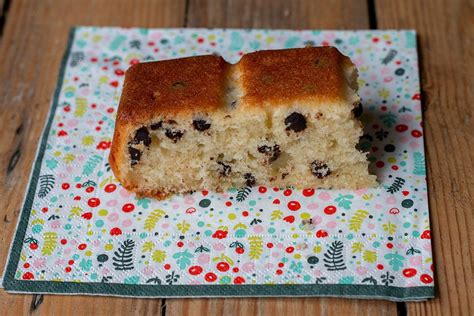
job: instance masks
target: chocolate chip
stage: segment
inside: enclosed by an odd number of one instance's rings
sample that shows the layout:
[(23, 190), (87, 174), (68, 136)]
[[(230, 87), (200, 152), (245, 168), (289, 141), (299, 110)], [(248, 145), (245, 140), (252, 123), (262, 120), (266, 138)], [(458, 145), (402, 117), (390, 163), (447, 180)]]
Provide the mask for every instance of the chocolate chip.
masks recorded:
[(256, 184), (256, 180), (254, 176), (250, 173), (246, 173), (245, 175), (244, 173), (244, 177), (246, 181), (246, 186), (252, 186)]
[(160, 122), (153, 124), (150, 126), (151, 130), (157, 130), (162, 128), (163, 123), (161, 120)]
[(237, 104), (237, 100), (233, 100), (233, 102), (232, 100), (230, 104), (231, 108), (235, 108)]
[(276, 160), (280, 156), (281, 152), (279, 145), (275, 144), (273, 147), (266, 145), (264, 145), (257, 147), (258, 152), (262, 153), (269, 157), (268, 161), (271, 163), (272, 162)]
[(282, 173), (281, 177), (283, 181), (289, 174), (290, 173)]
[(289, 131), (291, 130), (295, 132), (299, 132), (305, 129), (306, 129), (306, 121), (305, 117), (301, 114), (296, 112), (294, 112), (288, 116), (285, 120), (286, 130)]
[(361, 116), (363, 112), (363, 107), (361, 103), (357, 103), (359, 104), (352, 110), (352, 112), (355, 118), (357, 118)]
[(181, 139), (184, 134), (184, 132), (180, 130), (175, 130), (167, 128), (165, 132), (165, 135), (169, 138), (175, 143), (179, 140)]
[(261, 145), (263, 146), (260, 146), (256, 149), (261, 153), (262, 153), (266, 154), (270, 152), (271, 152), (272, 148), (271, 147), (266, 145)]
[(210, 128), (211, 126), (211, 124), (206, 121), (202, 119), (195, 119), (197, 120), (193, 120), (193, 125), (196, 130), (200, 131), (204, 131)]
[(324, 178), (331, 174), (331, 171), (327, 165), (327, 164), (317, 160), (316, 160), (311, 163), (310, 168), (313, 175), (320, 179)]
[(220, 161), (217, 162), (220, 167), (219, 170), (220, 175), (225, 177), (229, 176), (232, 170), (231, 166), (228, 165)]
[(136, 164), (137, 164), (141, 157), (141, 152), (139, 150), (132, 147), (130, 147), (128, 148), (131, 160), (131, 164), (132, 166)]
[(151, 143), (151, 137), (150, 137), (148, 129), (146, 127), (142, 127), (136, 131), (135, 134), (133, 141), (134, 144), (138, 144), (142, 143), (146, 146), (149, 146)]

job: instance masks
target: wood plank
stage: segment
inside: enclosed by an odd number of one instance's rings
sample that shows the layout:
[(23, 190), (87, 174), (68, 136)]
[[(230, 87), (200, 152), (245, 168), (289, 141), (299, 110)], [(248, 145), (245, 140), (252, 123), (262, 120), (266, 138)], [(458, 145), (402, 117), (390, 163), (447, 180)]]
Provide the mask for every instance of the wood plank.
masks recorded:
[(369, 28), (368, 10), (366, 1), (354, 0), (349, 1), (339, 0), (294, 0), (290, 1), (282, 0), (241, 0), (235, 1), (189, 0), (189, 7), (187, 11), (187, 27), (215, 27), (238, 28), (279, 28), (302, 29), (364, 29)]
[[(95, 25), (155, 27), (175, 27), (184, 26), (185, 0), (143, 0), (137, 1), (119, 0), (47, 1), (25, 0), (14, 0), (11, 5), (0, 45), (0, 115), (2, 130), (0, 134), (0, 239), (0, 262), (5, 262), (19, 211), (37, 146), (55, 86), (60, 62), (65, 49), (70, 27), (76, 25)], [(0, 291), (0, 314), (23, 315), (30, 311), (35, 314), (93, 314), (98, 308), (107, 314), (136, 313), (140, 311), (156, 314), (160, 311), (161, 304), (160, 300), (136, 300), (121, 298), (66, 296), (45, 296), (42, 304), (36, 307), (31, 304), (33, 296), (13, 295)]]
[[(187, 18), (187, 27), (221, 27), (315, 29), (364, 29), (369, 28), (366, 1), (299, 1), (268, 1), (262, 0), (234, 1), (190, 0)], [(223, 315), (284, 315), (288, 314), (301, 315), (309, 314), (316, 315), (397, 315), (396, 303), (381, 301), (360, 301), (344, 299), (324, 298), (306, 298), (280, 299), (262, 298), (255, 299), (166, 299), (166, 315), (210, 315), (214, 314)]]
[(384, 0), (376, 2), (377, 23), (379, 28), (413, 28), (417, 29), (421, 58), (421, 71), (423, 95), (423, 102), (427, 109), (424, 115), (427, 156), (431, 222), (434, 247), (436, 272), (438, 289), (437, 298), (431, 301), (407, 304), (407, 310), (410, 315), (474, 315), (472, 271), (474, 235), (473, 225), (474, 193), (473, 163), (474, 159), (474, 132), (473, 114), (474, 92), (472, 88), (472, 77), (474, 73), (473, 53), (474, 7), (472, 2), (458, 0), (454, 1), (430, 0), (417, 1), (407, 0)]

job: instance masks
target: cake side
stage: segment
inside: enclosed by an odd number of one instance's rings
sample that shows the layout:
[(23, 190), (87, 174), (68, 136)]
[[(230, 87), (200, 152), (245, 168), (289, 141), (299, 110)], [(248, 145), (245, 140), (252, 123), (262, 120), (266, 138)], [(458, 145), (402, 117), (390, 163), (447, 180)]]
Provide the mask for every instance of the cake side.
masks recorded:
[[(220, 57), (208, 56), (200, 64), (197, 57), (184, 60), (185, 64), (168, 62), (144, 63), (145, 67), (132, 67), (127, 73), (118, 112), (110, 159), (112, 170), (124, 187), (140, 195), (164, 198), (170, 194), (205, 189), (221, 191), (230, 187), (261, 185), (356, 189), (376, 186), (375, 176), (369, 174), (366, 155), (355, 148), (363, 128), (355, 116), (358, 103), (356, 69), (350, 60), (335, 49), (321, 48), (306, 48), (291, 50), (257, 52), (245, 55), (237, 65), (227, 65)], [(202, 73), (210, 73), (207, 83), (194, 80)], [(184, 86), (179, 88), (173, 98), (172, 82), (183, 82)], [(289, 65), (316, 68), (299, 73)], [(271, 84), (262, 83), (262, 78), (273, 78)], [(186, 62), (191, 68), (184, 71)], [(149, 98), (155, 91), (158, 97)], [(161, 80), (164, 73), (169, 79)], [(279, 58), (280, 51), (285, 57)]]

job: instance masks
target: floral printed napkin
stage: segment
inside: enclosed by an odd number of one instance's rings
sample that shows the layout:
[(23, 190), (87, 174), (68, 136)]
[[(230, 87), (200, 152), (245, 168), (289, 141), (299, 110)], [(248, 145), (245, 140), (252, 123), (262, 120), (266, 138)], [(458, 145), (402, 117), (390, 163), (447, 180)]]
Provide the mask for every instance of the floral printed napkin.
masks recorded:
[[(422, 123), (415, 31), (318, 31), (187, 29), (138, 29), (77, 27), (72, 32), (60, 74), (56, 94), (40, 145), (3, 281), (4, 288), (9, 292), (87, 294), (159, 297), (208, 296), (332, 296), (397, 300), (420, 300), (433, 297), (434, 289)], [(144, 61), (217, 53), (235, 63), (245, 51), (333, 44), (356, 62), (360, 72), (360, 92), (364, 106), (363, 120), (367, 129), (359, 146), (370, 154), (371, 168), (381, 183), (379, 188), (359, 191), (255, 187), (238, 188), (221, 194), (205, 191), (161, 201), (139, 199), (122, 188), (114, 178), (107, 160), (125, 70), (132, 64)]]

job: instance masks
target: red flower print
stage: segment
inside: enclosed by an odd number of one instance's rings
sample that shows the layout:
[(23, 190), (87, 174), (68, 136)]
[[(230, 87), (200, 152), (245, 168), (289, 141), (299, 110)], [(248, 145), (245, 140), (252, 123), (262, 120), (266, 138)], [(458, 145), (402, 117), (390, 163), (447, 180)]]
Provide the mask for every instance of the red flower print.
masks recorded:
[(216, 230), (214, 234), (212, 236), (213, 238), (222, 239), (227, 237), (228, 232), (226, 231), (220, 230)]
[(109, 148), (110, 148), (111, 144), (111, 141), (102, 141), (97, 145), (96, 149), (105, 150)]
[(245, 283), (245, 279), (242, 277), (239, 276), (234, 279), (234, 284), (241, 284)]
[(316, 233), (316, 237), (319, 238), (321, 238), (328, 237), (328, 233), (326, 231), (322, 230), (318, 230)]
[(121, 229), (117, 227), (113, 228), (110, 231), (110, 235), (114, 236), (121, 235), (122, 233)]
[(431, 235), (430, 230), (426, 230), (422, 233), (421, 238), (422, 239), (431, 239)]
[(430, 275), (426, 274), (422, 274), (420, 277), (420, 281), (426, 284), (432, 283), (433, 282), (433, 278)]
[(230, 265), (226, 262), (218, 262), (216, 266), (217, 270), (218, 270), (222, 272), (228, 271), (230, 267)]
[(217, 280), (217, 278), (216, 274), (215, 274), (211, 272), (207, 273), (205, 276), (205, 280), (208, 282), (213, 282)]
[(30, 280), (34, 279), (34, 275), (30, 272), (27, 272), (23, 274), (22, 279), (26, 280)]
[(203, 269), (201, 266), (191, 266), (188, 270), (188, 272), (192, 275), (197, 275), (201, 273), (202, 273)]
[(417, 274), (417, 270), (413, 268), (406, 268), (408, 269), (404, 269), (402, 272), (405, 277), (410, 278), (416, 275)]

